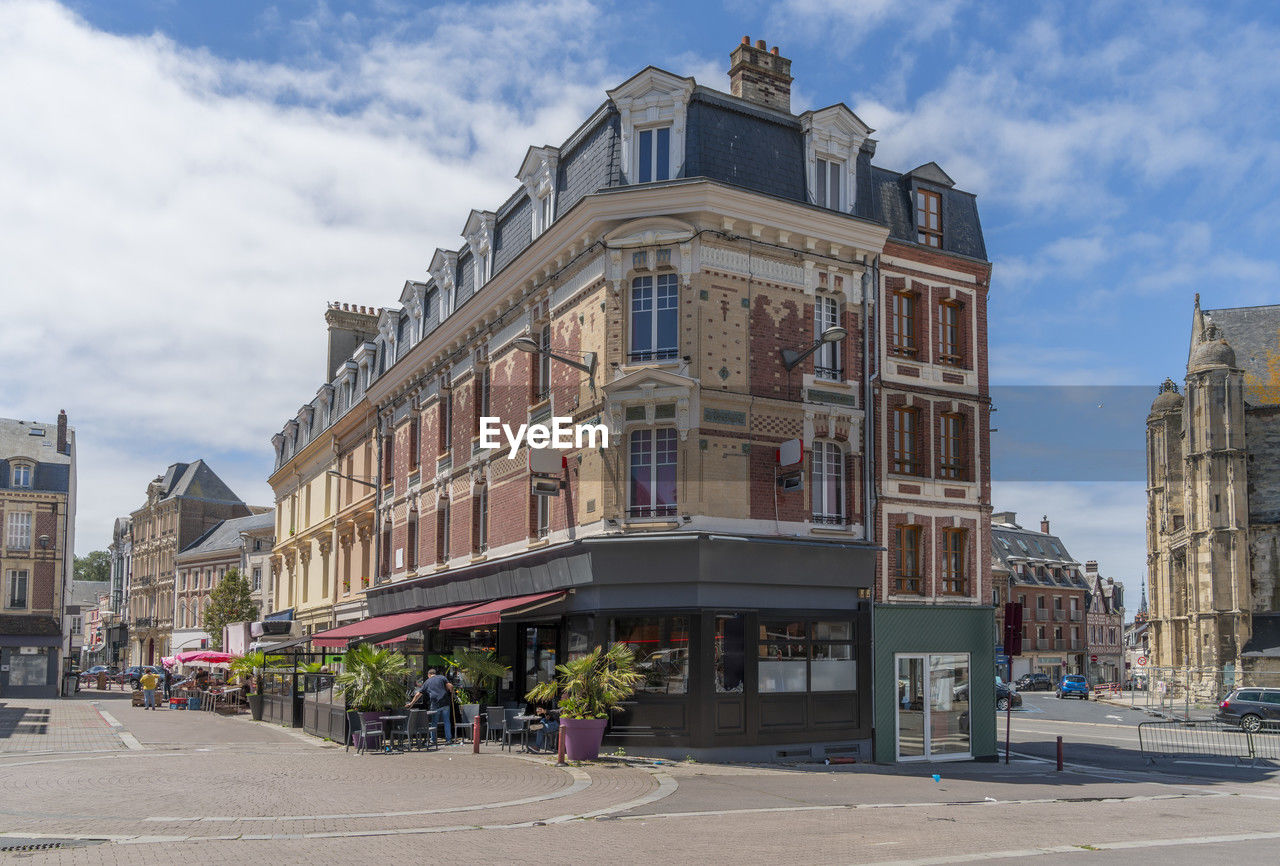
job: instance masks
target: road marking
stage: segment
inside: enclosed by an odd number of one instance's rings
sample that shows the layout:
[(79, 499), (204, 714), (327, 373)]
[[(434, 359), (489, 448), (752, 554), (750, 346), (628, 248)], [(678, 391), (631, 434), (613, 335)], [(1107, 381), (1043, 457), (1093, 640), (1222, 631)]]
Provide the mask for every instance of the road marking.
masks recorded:
[(116, 718), (106, 711), (95, 706), (95, 708), (99, 714), (111, 727), (115, 728), (124, 727), (122, 723), (117, 720)]
[(126, 731), (122, 731), (117, 734), (121, 740), (129, 750), (136, 751), (143, 751), (147, 748), (138, 741), (134, 735)]

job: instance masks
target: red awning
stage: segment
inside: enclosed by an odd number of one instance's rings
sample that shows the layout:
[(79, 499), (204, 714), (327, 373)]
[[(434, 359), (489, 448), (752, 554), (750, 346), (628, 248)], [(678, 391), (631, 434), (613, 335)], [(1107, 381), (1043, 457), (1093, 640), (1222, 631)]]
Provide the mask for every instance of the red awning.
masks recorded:
[(311, 635), (311, 644), (320, 647), (345, 647), (350, 641), (387, 635), (387, 640), (379, 642), (391, 642), (391, 638), (407, 634), (438, 619), (467, 610), (475, 604), (466, 604), (374, 617)]
[(532, 606), (538, 606), (563, 597), (564, 591), (555, 591), (545, 593), (529, 595), (498, 600), (443, 618), (437, 627), (441, 630), (466, 629), (497, 624), (504, 614), (511, 614)]

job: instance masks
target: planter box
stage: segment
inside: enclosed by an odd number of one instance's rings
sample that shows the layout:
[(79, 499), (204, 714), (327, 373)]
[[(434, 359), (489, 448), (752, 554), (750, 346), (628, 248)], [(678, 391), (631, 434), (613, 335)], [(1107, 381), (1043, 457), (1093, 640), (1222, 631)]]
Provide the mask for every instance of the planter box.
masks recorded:
[(598, 757), (607, 721), (606, 719), (578, 719), (562, 718), (561, 723), (561, 730), (565, 739), (565, 751), (567, 760), (594, 760)]

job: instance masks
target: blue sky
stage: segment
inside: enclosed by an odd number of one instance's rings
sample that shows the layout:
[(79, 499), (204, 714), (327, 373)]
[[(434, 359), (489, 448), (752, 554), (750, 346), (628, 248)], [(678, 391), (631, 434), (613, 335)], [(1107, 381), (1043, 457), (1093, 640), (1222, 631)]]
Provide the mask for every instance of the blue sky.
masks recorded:
[[(393, 303), (405, 278), (421, 277), (436, 246), (455, 247), (467, 211), (505, 200), (526, 145), (561, 142), (618, 82), (651, 63), (727, 89), (727, 55), (743, 35), (767, 39), (793, 60), (795, 109), (845, 102), (878, 131), (877, 163), (901, 170), (933, 159), (978, 198), (994, 274), (990, 300), (991, 364), (997, 390), (996, 507), (1021, 511), (1028, 526), (1047, 511), (1073, 554), (1136, 586), (1144, 562), (1140, 439), (1145, 408), (1160, 381), (1184, 368), (1193, 292), (1209, 307), (1270, 303), (1280, 296), (1272, 226), (1277, 216), (1280, 23), (1267, 4), (1011, 3), (891, 0), (609, 4), (577, 0), (475, 4), (169, 2), (13, 0), (0, 6), (0, 186), (0, 233), (12, 246), (0, 260), (0, 287), (13, 302), (0, 359), (16, 382), (0, 396), (0, 416), (50, 420), (67, 407), (82, 443), (80, 551), (106, 546), (112, 516), (138, 507), (147, 481), (170, 462), (204, 456), (249, 501), (268, 503), (269, 437), (322, 382), (323, 302)], [(1074, 394), (1035, 386), (1077, 386)]]

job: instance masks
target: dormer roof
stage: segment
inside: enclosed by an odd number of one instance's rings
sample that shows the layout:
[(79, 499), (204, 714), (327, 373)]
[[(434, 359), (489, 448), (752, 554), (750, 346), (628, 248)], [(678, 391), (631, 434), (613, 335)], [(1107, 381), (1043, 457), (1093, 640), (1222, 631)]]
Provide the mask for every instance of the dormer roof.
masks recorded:
[(954, 180), (947, 175), (936, 162), (931, 161), (915, 168), (906, 175), (927, 183), (948, 188), (956, 186)]

